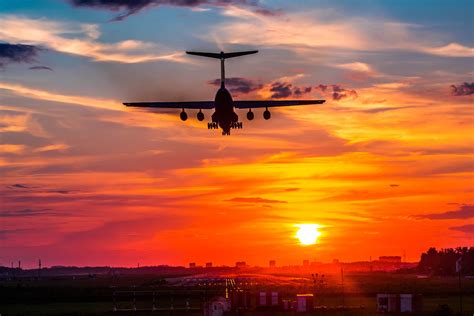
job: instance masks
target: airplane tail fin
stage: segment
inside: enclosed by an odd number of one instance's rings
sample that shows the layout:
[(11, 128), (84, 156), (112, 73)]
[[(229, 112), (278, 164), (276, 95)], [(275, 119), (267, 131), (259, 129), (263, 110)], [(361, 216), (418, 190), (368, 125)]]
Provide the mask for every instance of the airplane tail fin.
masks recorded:
[(225, 70), (224, 63), (225, 59), (242, 56), (252, 54), (254, 54), (258, 52), (258, 50), (255, 50), (251, 51), (247, 51), (235, 52), (225, 53), (221, 51), (220, 53), (197, 52), (187, 51), (186, 52), (187, 54), (211, 58), (220, 59), (221, 63), (221, 87), (224, 88), (225, 84)]

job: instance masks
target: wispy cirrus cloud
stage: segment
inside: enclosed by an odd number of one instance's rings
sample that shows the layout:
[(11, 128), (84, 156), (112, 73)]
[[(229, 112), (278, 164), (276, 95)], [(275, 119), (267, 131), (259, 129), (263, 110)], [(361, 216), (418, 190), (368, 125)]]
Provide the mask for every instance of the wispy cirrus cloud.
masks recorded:
[[(455, 43), (449, 43), (440, 46), (438, 41), (432, 40), (437, 37), (432, 34), (423, 36), (419, 26), (400, 22), (344, 16), (335, 11), (327, 10), (315, 10), (303, 12), (291, 12), (285, 13), (284, 17), (272, 15), (259, 15), (252, 11), (245, 8), (234, 6), (230, 6), (223, 9), (223, 15), (234, 18), (216, 27), (221, 38), (227, 38), (230, 44), (240, 44), (259, 43), (264, 46), (271, 47), (276, 47), (293, 50), (302, 54), (314, 54), (313, 48), (318, 48), (322, 54), (328, 49), (334, 49), (356, 51), (407, 51), (446, 57), (474, 57), (474, 48)], [(421, 35), (424, 39), (420, 40)]]
[(262, 197), (236, 197), (225, 201), (231, 202), (248, 203), (258, 203), (263, 204), (270, 203), (268, 204), (277, 203), (287, 203), (287, 201), (277, 200), (261, 198)]
[[(95, 61), (126, 63), (138, 63), (165, 60), (163, 61), (186, 62), (190, 62), (179, 52), (174, 52), (159, 46), (153, 43), (134, 40), (126, 40), (114, 43), (103, 43), (99, 41), (100, 33), (99, 26), (95, 24), (75, 23), (62, 22), (43, 19), (33, 19), (21, 16), (13, 15), (0, 15), (0, 40), (7, 41), (13, 43), (19, 43), (38, 46), (63, 53), (87, 57)], [(150, 51), (155, 51), (160, 50), (165, 53), (159, 54)]]
[(119, 101), (109, 99), (105, 99), (63, 94), (35, 88), (33, 88), (17, 84), (12, 84), (5, 82), (0, 82), (0, 90), (2, 89), (10, 92), (20, 96), (36, 99), (56, 102), (60, 102), (68, 104), (80, 105), (84, 106), (100, 108), (119, 111), (120, 110), (124, 110)]

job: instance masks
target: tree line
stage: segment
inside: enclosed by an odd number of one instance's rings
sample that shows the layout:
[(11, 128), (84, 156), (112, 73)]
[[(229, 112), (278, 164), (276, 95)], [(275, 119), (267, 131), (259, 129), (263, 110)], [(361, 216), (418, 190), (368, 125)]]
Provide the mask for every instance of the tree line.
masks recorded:
[(429, 248), (428, 252), (422, 253), (420, 261), (417, 268), (419, 272), (432, 275), (453, 275), (457, 273), (456, 268), (456, 262), (460, 262), (461, 274), (466, 275), (474, 275), (474, 247), (459, 247), (455, 248), (449, 248), (437, 250), (436, 248)]

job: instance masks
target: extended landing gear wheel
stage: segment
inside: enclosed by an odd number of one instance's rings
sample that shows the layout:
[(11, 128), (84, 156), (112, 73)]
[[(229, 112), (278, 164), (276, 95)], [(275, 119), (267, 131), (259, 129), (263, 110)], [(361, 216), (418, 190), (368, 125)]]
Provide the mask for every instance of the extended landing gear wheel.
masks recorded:
[(216, 129), (218, 128), (218, 124), (215, 122), (209, 122), (208, 125), (208, 129)]

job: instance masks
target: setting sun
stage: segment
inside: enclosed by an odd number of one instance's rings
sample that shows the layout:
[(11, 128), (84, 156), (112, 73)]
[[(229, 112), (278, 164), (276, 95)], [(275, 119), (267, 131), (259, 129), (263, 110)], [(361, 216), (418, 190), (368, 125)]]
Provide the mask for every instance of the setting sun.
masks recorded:
[(302, 245), (311, 245), (316, 243), (318, 238), (321, 234), (318, 230), (319, 226), (320, 225), (314, 224), (298, 224), (300, 225), (295, 225), (300, 228), (299, 229), (296, 234), (296, 236), (299, 240)]

